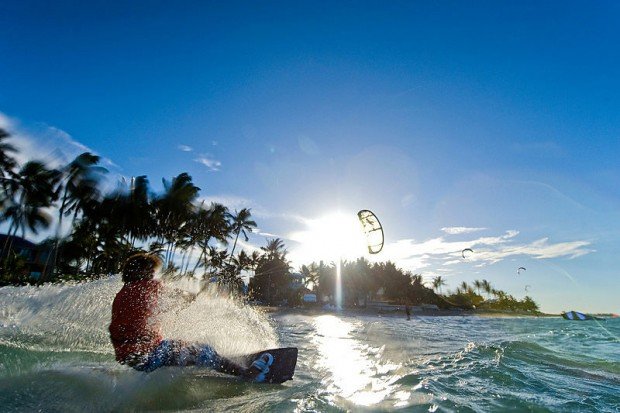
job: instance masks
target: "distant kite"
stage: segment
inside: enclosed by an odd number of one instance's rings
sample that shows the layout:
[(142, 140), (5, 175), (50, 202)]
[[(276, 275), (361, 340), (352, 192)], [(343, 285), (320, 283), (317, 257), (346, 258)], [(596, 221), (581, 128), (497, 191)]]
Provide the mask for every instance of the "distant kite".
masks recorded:
[(519, 267), (517, 270), (517, 274), (521, 274), (522, 271), (526, 271), (526, 268), (524, 267)]
[(357, 214), (364, 233), (366, 238), (368, 250), (370, 254), (377, 254), (382, 250), (384, 243), (384, 234), (383, 229), (376, 215), (371, 210), (360, 210)]
[(470, 248), (466, 248), (462, 250), (462, 255), (463, 259), (466, 259), (466, 252), (471, 253), (475, 252)]

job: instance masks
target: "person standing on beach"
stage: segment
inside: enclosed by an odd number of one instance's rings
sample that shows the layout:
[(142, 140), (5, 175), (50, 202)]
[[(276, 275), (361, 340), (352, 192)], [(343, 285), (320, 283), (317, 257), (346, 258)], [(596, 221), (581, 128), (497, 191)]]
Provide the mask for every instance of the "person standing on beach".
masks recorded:
[(410, 320), (411, 313), (410, 309), (408, 305), (405, 305), (405, 311), (407, 316), (407, 320)]
[(190, 343), (163, 338), (158, 320), (159, 311), (158, 302), (163, 290), (162, 282), (155, 277), (163, 264), (156, 255), (140, 253), (127, 258), (122, 271), (123, 288), (117, 293), (112, 306), (112, 316), (109, 330), (117, 361), (121, 364), (127, 365), (138, 371), (149, 372), (164, 366), (203, 366), (225, 373), (244, 377), (256, 381), (262, 381), (269, 370), (269, 366), (274, 360), (262, 354), (248, 370), (221, 356), (210, 345)]

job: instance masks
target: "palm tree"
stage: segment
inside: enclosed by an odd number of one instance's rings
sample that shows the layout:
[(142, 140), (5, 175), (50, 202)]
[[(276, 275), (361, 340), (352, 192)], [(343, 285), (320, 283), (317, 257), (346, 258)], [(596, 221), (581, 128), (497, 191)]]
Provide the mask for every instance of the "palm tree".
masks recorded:
[(419, 290), (420, 289), (423, 287), (423, 278), (421, 274), (410, 275), (411, 283), (414, 287), (415, 288)]
[(249, 255), (243, 250), (241, 250), (237, 256), (232, 257), (232, 264), (234, 265), (236, 273), (240, 273), (244, 270), (250, 267), (251, 259)]
[(14, 157), (9, 154), (18, 152), (15, 147), (6, 141), (11, 135), (6, 131), (0, 127), (0, 180), (2, 181), (0, 185), (6, 190), (6, 186), (8, 182), (13, 176), (14, 172), (14, 168), (17, 166), (17, 162)]
[(208, 209), (203, 207), (203, 202), (194, 215), (192, 222), (190, 236), (193, 243), (198, 245), (201, 251), (193, 270), (194, 274), (201, 263), (205, 268), (205, 273), (208, 263), (208, 254), (210, 246), (209, 244), (213, 239), (221, 244), (226, 244), (230, 229), (226, 218), (228, 211), (224, 205), (217, 203), (212, 203)]
[(85, 152), (78, 156), (65, 167), (60, 170), (60, 176), (59, 185), (57, 191), (62, 193), (60, 200), (60, 206), (58, 212), (58, 218), (53, 266), (56, 267), (56, 262), (58, 258), (59, 246), (61, 235), (63, 217), (73, 213), (72, 225), (74, 224), (79, 212), (87, 208), (92, 201), (98, 199), (100, 195), (98, 187), (100, 179), (103, 174), (107, 173), (107, 169), (97, 166), (101, 157)]
[(433, 289), (437, 290), (441, 295), (441, 287), (447, 284), (443, 277), (441, 276), (437, 276), (433, 279), (432, 283)]
[(478, 280), (475, 280), (473, 284), (474, 284), (474, 286), (477, 290), (478, 295), (480, 295), (480, 291), (482, 287), (482, 282)]
[(312, 286), (313, 292), (317, 288), (318, 278), (317, 264), (313, 263), (309, 266), (303, 265), (300, 269), (300, 273), (302, 274), (305, 286), (307, 287)]
[(209, 247), (209, 260), (208, 264), (211, 268), (211, 274), (215, 274), (219, 272), (223, 269), (226, 262), (228, 258), (228, 252), (224, 249), (220, 250), (214, 247)]
[(249, 238), (246, 232), (252, 232), (252, 229), (257, 227), (256, 222), (250, 219), (251, 215), (250, 209), (244, 208), (239, 211), (235, 211), (235, 214), (228, 214), (228, 217), (232, 220), (231, 227), (231, 231), (236, 234), (235, 239), (231, 253), (231, 257), (233, 256), (236, 246), (238, 239), (240, 233), (243, 234), (245, 241), (247, 242)]
[(165, 192), (154, 201), (156, 224), (158, 234), (160, 242), (165, 242), (168, 246), (166, 254), (165, 261), (168, 264), (172, 262), (176, 243), (181, 238), (180, 236), (186, 228), (193, 214), (195, 207), (193, 203), (197, 197), (200, 189), (192, 183), (192, 177), (186, 173), (181, 173), (169, 182), (162, 178)]
[(57, 232), (57, 239), (60, 235), (63, 216), (73, 213), (74, 221), (80, 211), (84, 209), (89, 202), (98, 198), (100, 194), (98, 187), (99, 182), (103, 174), (107, 173), (107, 169), (97, 166), (101, 157), (85, 152), (78, 156), (65, 167), (60, 170), (61, 174), (60, 190), (61, 192)]
[(129, 190), (128, 196), (124, 203), (127, 229), (131, 241), (131, 245), (134, 246), (137, 240), (146, 240), (154, 232), (153, 211), (150, 196), (149, 181), (147, 177), (143, 175), (131, 178), (131, 184)]
[(288, 252), (285, 248), (284, 242), (279, 238), (269, 239), (268, 238), (266, 247), (261, 247), (261, 250), (265, 252), (266, 259), (270, 260), (275, 259), (280, 259), (284, 260), (286, 255)]
[(8, 245), (10, 250), (12, 236), (13, 238), (20, 229), (23, 237), (27, 229), (36, 234), (40, 228), (48, 228), (51, 222), (51, 217), (46, 211), (57, 198), (56, 186), (59, 178), (59, 172), (53, 169), (49, 169), (40, 161), (29, 161), (17, 172), (9, 183), (8, 198), (0, 220), (7, 220), (11, 221), (3, 250), (3, 254)]
[(488, 281), (483, 279), (481, 283), (481, 286), (483, 290), (487, 295), (487, 299), (490, 298), (491, 293), (493, 290), (492, 286), (491, 285)]
[(263, 256), (256, 250), (255, 249), (249, 257), (249, 267), (253, 272), (252, 277), (256, 275), (256, 269), (260, 263), (263, 258)]

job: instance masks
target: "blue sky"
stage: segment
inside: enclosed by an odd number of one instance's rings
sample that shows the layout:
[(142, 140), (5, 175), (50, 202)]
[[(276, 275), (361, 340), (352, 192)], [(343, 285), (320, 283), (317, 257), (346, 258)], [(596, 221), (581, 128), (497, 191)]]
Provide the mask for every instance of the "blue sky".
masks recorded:
[[(353, 216), (358, 209), (372, 209), (381, 219), (386, 231), (386, 249), (377, 259), (394, 259), (401, 267), (426, 276), (445, 275), (449, 287), (482, 277), (520, 297), (526, 284), (544, 310), (620, 311), (620, 280), (616, 256), (620, 239), (620, 110), (619, 4), (615, 2), (388, 2), (220, 2), (137, 3), (4, 1), (0, 8), (0, 123), (13, 130), (25, 156), (70, 157), (87, 147), (105, 158), (113, 177), (147, 174), (157, 189), (161, 180), (187, 170), (209, 198), (224, 201), (232, 208), (251, 207), (261, 230), (245, 248), (263, 245), (268, 233), (284, 239), (297, 266), (306, 260), (299, 236), (316, 220), (336, 212)], [(469, 261), (458, 260), (459, 251), (469, 245), (477, 252)], [(515, 275), (519, 265), (527, 268), (526, 274)]]

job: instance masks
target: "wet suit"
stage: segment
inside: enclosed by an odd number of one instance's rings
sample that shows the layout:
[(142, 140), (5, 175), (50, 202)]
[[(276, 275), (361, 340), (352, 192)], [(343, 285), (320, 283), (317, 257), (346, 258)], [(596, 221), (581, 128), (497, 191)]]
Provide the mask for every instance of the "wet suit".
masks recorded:
[(218, 354), (213, 348), (205, 344), (191, 344), (176, 340), (163, 339), (160, 329), (156, 319), (158, 300), (162, 290), (162, 283), (157, 280), (141, 280), (126, 283), (115, 297), (112, 308), (112, 318), (109, 330), (117, 361), (121, 364), (125, 364), (137, 370), (148, 372), (164, 366), (187, 366), (192, 365), (208, 367), (227, 374), (242, 375), (246, 373), (245, 369)]

